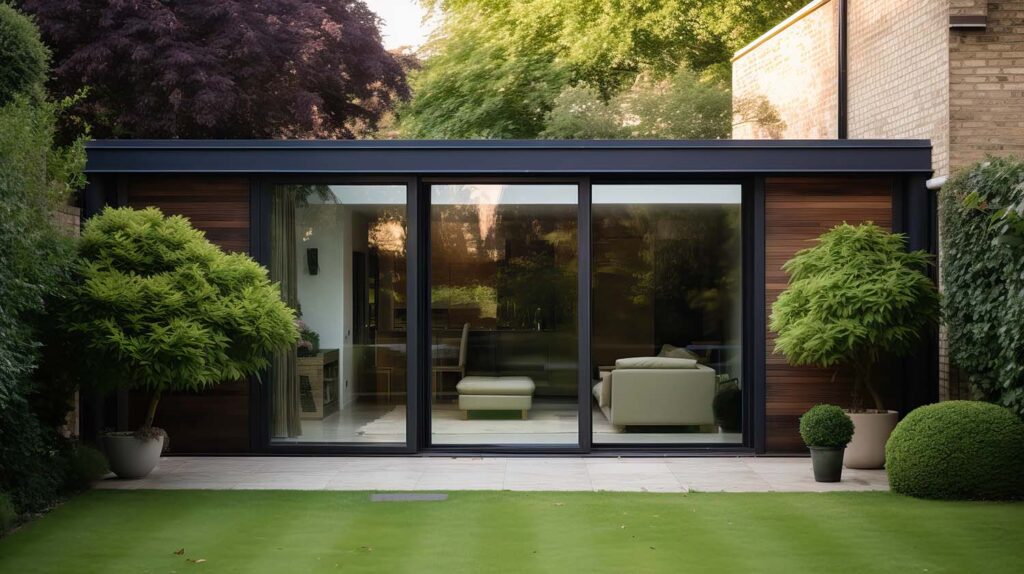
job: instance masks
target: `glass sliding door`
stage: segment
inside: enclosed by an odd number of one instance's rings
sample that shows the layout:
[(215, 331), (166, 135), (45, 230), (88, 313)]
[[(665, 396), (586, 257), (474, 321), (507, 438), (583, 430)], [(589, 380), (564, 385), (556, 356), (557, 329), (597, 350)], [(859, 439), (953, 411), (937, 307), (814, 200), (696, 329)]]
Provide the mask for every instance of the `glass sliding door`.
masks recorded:
[(431, 414), (431, 442), (435, 445), (475, 444), (479, 445), (536, 444), (576, 446), (578, 442), (578, 352), (577, 347), (578, 187), (574, 184), (450, 184), (430, 186), (430, 210)]
[(682, 185), (634, 184), (592, 186), (592, 357), (598, 368), (593, 381), (591, 406), (594, 444), (703, 443), (741, 444), (743, 422), (742, 387), (742, 190), (740, 185)]
[(271, 277), (281, 285), (283, 298), (298, 312), (302, 339), (296, 347), (275, 357), (271, 371), (271, 440), (277, 443), (406, 443), (407, 268), (406, 263), (406, 185), (283, 185), (273, 188), (271, 207)]

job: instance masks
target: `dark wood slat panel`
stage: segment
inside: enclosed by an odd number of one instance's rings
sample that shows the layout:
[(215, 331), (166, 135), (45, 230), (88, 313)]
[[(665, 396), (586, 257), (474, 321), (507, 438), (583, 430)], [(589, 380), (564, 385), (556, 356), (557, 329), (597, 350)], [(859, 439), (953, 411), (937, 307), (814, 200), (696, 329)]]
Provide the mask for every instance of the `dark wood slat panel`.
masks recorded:
[[(766, 183), (765, 220), (765, 267), (767, 317), (770, 317), (772, 304), (787, 285), (787, 277), (780, 267), (798, 251), (813, 245), (813, 239), (841, 222), (857, 223), (871, 221), (889, 230), (892, 224), (891, 179), (874, 177), (831, 178), (769, 178)], [(833, 382), (833, 371), (813, 368), (789, 366), (783, 357), (773, 353), (775, 335), (768, 329), (766, 337), (766, 446), (769, 451), (780, 452), (797, 451), (805, 449), (798, 433), (798, 416), (815, 404), (825, 402), (847, 405), (850, 401), (850, 385), (844, 376)]]
[[(204, 176), (139, 176), (122, 179), (119, 190), (128, 205), (135, 208), (158, 207), (166, 214), (184, 216), (212, 242), (230, 252), (249, 252), (250, 213), (249, 198), (249, 183), (248, 178)], [(249, 431), (249, 386), (247, 382), (233, 382), (220, 385), (198, 393), (171, 393), (164, 396), (159, 406), (155, 424), (169, 432), (171, 453), (242, 453), (250, 450)], [(149, 398), (133, 392), (129, 399), (129, 420), (133, 426), (140, 424)]]

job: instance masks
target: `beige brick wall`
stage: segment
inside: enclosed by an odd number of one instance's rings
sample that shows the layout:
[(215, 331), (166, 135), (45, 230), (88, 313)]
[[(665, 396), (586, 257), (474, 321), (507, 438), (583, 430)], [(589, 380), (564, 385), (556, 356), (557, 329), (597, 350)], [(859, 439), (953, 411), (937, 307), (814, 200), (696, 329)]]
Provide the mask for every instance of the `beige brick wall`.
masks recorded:
[[(815, 0), (788, 20), (736, 54), (733, 61), (733, 102), (755, 98), (766, 98), (774, 107), (787, 125), (780, 135), (784, 139), (825, 139), (837, 137), (836, 115), (837, 111), (837, 47), (836, 34), (838, 18), (837, 3), (826, 0)], [(733, 129), (733, 139), (769, 139), (769, 135), (752, 123), (744, 123), (738, 117)]]
[(849, 3), (848, 54), (848, 121), (850, 138), (881, 138), (930, 139), (933, 146), (933, 168), (938, 176), (947, 174), (949, 133), (947, 111), (948, 101), (948, 0), (854, 0)]
[[(982, 159), (987, 155), (1024, 155), (1024, 0), (1007, 0), (987, 3), (987, 26), (985, 30), (957, 30), (950, 33), (950, 79), (949, 114), (951, 146), (950, 164), (955, 169)], [(952, 0), (969, 4), (963, 0)]]

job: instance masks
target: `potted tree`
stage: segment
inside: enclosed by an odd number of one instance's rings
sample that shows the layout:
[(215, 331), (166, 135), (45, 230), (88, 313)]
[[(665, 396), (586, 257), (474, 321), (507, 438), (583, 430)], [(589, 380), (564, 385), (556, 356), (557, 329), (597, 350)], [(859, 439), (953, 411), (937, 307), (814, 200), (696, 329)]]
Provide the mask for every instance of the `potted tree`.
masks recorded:
[(101, 390), (120, 388), (148, 393), (149, 403), (141, 427), (131, 432), (108, 433), (102, 439), (112, 470), (121, 478), (145, 477), (155, 465), (165, 444), (165, 432), (152, 426), (161, 395), (166, 391), (199, 390), (221, 382), (245, 378), (268, 366), (271, 354), (296, 343), (298, 336), (293, 311), (282, 302), (278, 285), (270, 282), (265, 269), (245, 254), (225, 254), (182, 216), (165, 217), (158, 209), (109, 208), (86, 222), (79, 245), (79, 261), (74, 282), (60, 314), (60, 328), (81, 360), (79, 369), (83, 384)]
[(854, 423), (844, 410), (834, 405), (821, 404), (813, 407), (803, 414), (800, 419), (799, 430), (802, 438), (810, 450), (814, 475), (816, 482), (837, 482), (841, 480), (844, 452), (854, 433)]
[[(902, 357), (911, 352), (937, 318), (939, 299), (934, 283), (924, 272), (931, 257), (924, 251), (907, 252), (904, 235), (889, 232), (869, 222), (859, 225), (841, 224), (823, 234), (815, 246), (800, 251), (782, 267), (789, 275), (789, 284), (773, 305), (770, 326), (776, 334), (775, 351), (784, 355), (791, 365), (809, 365), (846, 371), (853, 379), (853, 394), (849, 410), (856, 431), (846, 453), (846, 466), (852, 468), (880, 468), (884, 465), (886, 440), (898, 421), (898, 412), (886, 409), (879, 377), (875, 370), (884, 357)], [(870, 408), (864, 403), (870, 397)]]

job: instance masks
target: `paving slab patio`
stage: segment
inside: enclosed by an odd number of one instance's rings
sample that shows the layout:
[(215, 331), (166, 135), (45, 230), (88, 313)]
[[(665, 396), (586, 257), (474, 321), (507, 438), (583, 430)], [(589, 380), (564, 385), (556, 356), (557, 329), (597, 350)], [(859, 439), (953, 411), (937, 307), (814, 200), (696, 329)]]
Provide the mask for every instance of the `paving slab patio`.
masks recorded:
[(112, 489), (370, 490), (407, 491), (490, 490), (538, 491), (755, 492), (811, 492), (889, 490), (885, 470), (844, 470), (842, 483), (818, 483), (813, 480), (809, 459), (770, 457), (692, 458), (619, 458), (373, 457), (164, 457), (150, 476), (137, 480), (121, 480), (111, 476), (99, 483), (97, 488)]

